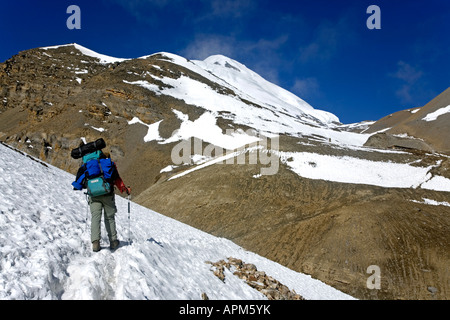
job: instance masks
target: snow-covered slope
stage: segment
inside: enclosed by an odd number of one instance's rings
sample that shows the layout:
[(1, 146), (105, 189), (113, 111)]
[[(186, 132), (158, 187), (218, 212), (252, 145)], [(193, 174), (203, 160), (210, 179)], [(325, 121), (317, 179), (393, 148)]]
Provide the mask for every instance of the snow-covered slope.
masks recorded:
[[(118, 210), (117, 219), (119, 238), (123, 241), (121, 247), (113, 254), (106, 248), (95, 254), (91, 251), (87, 205), (83, 194), (72, 190), (73, 175), (0, 145), (0, 187), (2, 191), (0, 198), (0, 299), (201, 299), (201, 294), (206, 293), (210, 299), (266, 299), (263, 295), (229, 272), (224, 283), (214, 275), (206, 261), (214, 261), (234, 257), (253, 264), (307, 299), (351, 299), (353, 298), (309, 276), (295, 272), (269, 260), (247, 251), (225, 239), (215, 237), (132, 203), (129, 220), (127, 210), (128, 201), (120, 197), (116, 198)], [(103, 243), (107, 245), (106, 232), (102, 230)]]
[[(298, 137), (307, 136), (319, 136), (332, 143), (361, 146), (365, 143), (370, 135), (337, 130), (340, 123), (338, 117), (328, 112), (315, 109), (298, 97), (276, 85), (269, 82), (240, 63), (224, 56), (212, 56), (203, 61), (189, 61), (182, 57), (169, 53), (162, 52), (154, 55), (160, 55), (162, 60), (167, 60), (186, 68), (217, 84), (221, 87), (231, 89), (234, 95), (224, 93), (209, 85), (185, 75), (176, 78), (146, 74), (140, 80), (132, 81), (123, 80), (125, 84), (141, 86), (159, 95), (170, 96), (182, 100), (187, 104), (197, 106), (212, 114), (215, 119), (222, 118), (230, 120), (237, 124), (250, 127), (265, 135), (284, 134)], [(164, 86), (156, 85), (146, 80), (149, 75), (153, 80), (164, 84)]]
[(311, 116), (325, 124), (330, 124), (333, 122), (339, 122), (338, 117), (328, 112), (315, 109), (306, 102), (290, 92), (264, 79), (260, 75), (249, 69), (244, 65), (234, 60), (222, 55), (214, 55), (207, 58), (203, 61), (194, 61), (194, 63), (228, 83), (236, 90), (243, 95), (245, 94), (251, 97), (260, 105), (264, 105), (273, 108), (279, 112), (284, 112), (298, 114), (299, 110)]

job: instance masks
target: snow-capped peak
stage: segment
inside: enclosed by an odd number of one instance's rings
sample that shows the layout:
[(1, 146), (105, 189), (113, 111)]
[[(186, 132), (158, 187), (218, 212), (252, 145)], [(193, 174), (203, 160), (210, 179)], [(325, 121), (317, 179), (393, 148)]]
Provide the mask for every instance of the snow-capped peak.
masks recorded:
[(211, 64), (217, 65), (231, 69), (236, 72), (246, 72), (257, 74), (252, 71), (249, 69), (244, 65), (230, 58), (223, 55), (212, 55), (202, 61), (209, 65), (213, 65)]
[(98, 53), (94, 51), (80, 45), (76, 43), (71, 43), (69, 44), (61, 45), (45, 47), (39, 48), (45, 50), (52, 49), (56, 49), (62, 47), (72, 46), (76, 49), (80, 51), (84, 55), (99, 59), (99, 62), (103, 64), (113, 63), (118, 62), (122, 62), (130, 59), (118, 58), (117, 58)]
[(174, 63), (189, 69), (199, 74), (208, 79), (232, 90), (242, 98), (271, 110), (288, 115), (298, 119), (302, 118), (308, 122), (312, 121), (315, 125), (320, 124), (327, 126), (333, 126), (334, 123), (340, 123), (339, 117), (329, 112), (315, 109), (305, 101), (287, 90), (265, 79), (242, 63), (220, 54), (210, 56), (203, 60), (190, 60), (172, 53), (160, 52), (152, 55), (140, 57), (144, 59), (158, 54), (170, 60)]
[(268, 81), (257, 73), (251, 70), (244, 65), (232, 59), (222, 55), (213, 55), (202, 61), (195, 61), (193, 62), (205, 70), (224, 80), (242, 94), (249, 96), (256, 102), (261, 105), (265, 105), (269, 107), (274, 108), (278, 111), (301, 116), (302, 113), (312, 116), (324, 124), (329, 124), (339, 122), (339, 118), (333, 114), (325, 111), (315, 109), (305, 101), (292, 93), (281, 87)]

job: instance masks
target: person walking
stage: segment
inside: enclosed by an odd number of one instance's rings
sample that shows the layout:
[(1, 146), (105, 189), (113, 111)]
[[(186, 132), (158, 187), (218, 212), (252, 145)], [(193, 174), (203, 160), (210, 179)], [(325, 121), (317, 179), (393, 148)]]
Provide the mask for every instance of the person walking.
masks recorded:
[[(114, 250), (119, 247), (120, 242), (117, 237), (117, 232), (115, 220), (115, 216), (117, 209), (115, 202), (115, 197), (114, 186), (116, 186), (121, 193), (125, 192), (129, 195), (131, 192), (131, 187), (126, 187), (118, 172), (116, 164), (111, 160), (108, 152), (97, 151), (99, 157), (91, 158), (89, 161), (94, 161), (93, 165), (98, 164), (101, 174), (108, 185), (109, 189), (99, 195), (89, 194), (88, 181), (90, 177), (89, 171), (92, 166), (87, 160), (79, 169), (77, 173), (76, 179), (72, 184), (75, 190), (81, 190), (88, 187), (88, 202), (91, 214), (91, 237), (92, 249), (95, 253), (101, 250), (100, 242), (101, 236), (101, 218), (104, 213), (104, 223), (108, 236), (110, 245), (110, 249)], [(94, 177), (98, 178), (99, 176)]]

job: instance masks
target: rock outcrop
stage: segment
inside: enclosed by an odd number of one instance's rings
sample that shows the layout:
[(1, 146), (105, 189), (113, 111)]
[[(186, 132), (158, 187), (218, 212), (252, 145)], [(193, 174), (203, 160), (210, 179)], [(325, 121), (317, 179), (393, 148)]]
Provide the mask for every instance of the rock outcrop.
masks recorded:
[(242, 260), (230, 257), (228, 261), (222, 260), (215, 262), (206, 261), (206, 263), (211, 264), (213, 268), (213, 272), (220, 280), (225, 281), (225, 274), (224, 272), (225, 268), (233, 272), (233, 275), (238, 277), (246, 282), (250, 286), (263, 294), (270, 300), (304, 300), (304, 298), (272, 277), (267, 275), (264, 271), (258, 271), (256, 266), (254, 264), (244, 263)]

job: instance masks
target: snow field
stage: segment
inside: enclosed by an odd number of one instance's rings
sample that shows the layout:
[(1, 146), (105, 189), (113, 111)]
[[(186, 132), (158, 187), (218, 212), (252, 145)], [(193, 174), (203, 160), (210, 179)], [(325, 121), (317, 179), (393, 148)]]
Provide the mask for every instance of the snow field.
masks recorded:
[[(85, 300), (98, 299), (155, 299), (201, 299), (201, 294), (206, 293), (210, 299), (237, 300), (243, 299), (252, 300), (267, 299), (263, 295), (227, 271), (225, 283), (214, 276), (206, 262), (234, 257), (256, 265), (258, 269), (275, 278), (307, 299), (354, 299), (349, 296), (309, 276), (288, 269), (274, 262), (247, 251), (228, 240), (215, 237), (131, 202), (131, 215), (128, 221), (127, 199), (117, 196), (116, 201), (118, 209), (116, 220), (121, 246), (113, 254), (107, 247), (96, 253), (92, 253), (89, 235), (89, 223), (86, 225), (87, 209), (84, 193), (73, 191), (71, 186), (74, 176), (49, 165), (44, 165), (0, 144), (0, 187), (3, 192), (0, 199), (0, 299), (81, 299)], [(102, 246), (108, 246), (107, 234), (102, 228)], [(131, 228), (131, 244), (127, 242), (129, 221)]]
[(450, 179), (439, 176), (432, 177), (429, 171), (435, 166), (423, 167), (415, 167), (408, 164), (389, 162), (373, 161), (346, 156), (340, 157), (303, 152), (279, 152), (282, 163), (286, 163), (289, 168), (300, 176), (311, 179), (318, 179), (345, 183), (364, 184), (372, 185), (390, 188), (420, 188), (439, 191), (445, 191), (450, 192)]

